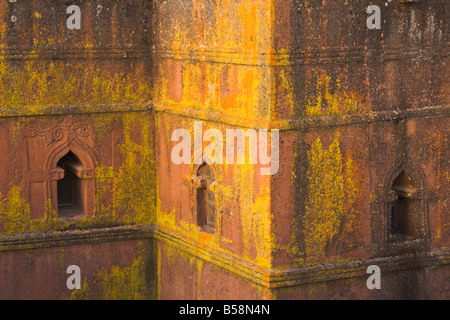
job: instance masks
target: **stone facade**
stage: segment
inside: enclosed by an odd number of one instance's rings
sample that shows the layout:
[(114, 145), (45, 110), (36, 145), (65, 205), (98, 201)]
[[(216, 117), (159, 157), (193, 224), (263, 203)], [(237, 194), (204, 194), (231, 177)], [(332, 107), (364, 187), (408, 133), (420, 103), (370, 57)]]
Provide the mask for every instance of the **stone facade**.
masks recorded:
[[(387, 1), (245, 0), (134, 1), (92, 0), (64, 2), (0, 0), (0, 151), (0, 286), (0, 299), (449, 299), (450, 218), (448, 214), (449, 158), (448, 0)], [(279, 170), (274, 175), (263, 175), (264, 164), (210, 164), (207, 169), (193, 145), (189, 163), (175, 164), (173, 132), (181, 128), (192, 134), (217, 130), (226, 135), (227, 130), (269, 130), (268, 141), (275, 141), (274, 130), (279, 130)], [(68, 266), (77, 265), (82, 270), (83, 288), (71, 292), (66, 286)], [(368, 268), (374, 264), (382, 270), (382, 290), (367, 289)], [(366, 25), (368, 5), (381, 7), (382, 28), (371, 30)], [(66, 27), (68, 5), (77, 5), (81, 10), (81, 29), (70, 29)], [(209, 146), (205, 138), (200, 147)]]

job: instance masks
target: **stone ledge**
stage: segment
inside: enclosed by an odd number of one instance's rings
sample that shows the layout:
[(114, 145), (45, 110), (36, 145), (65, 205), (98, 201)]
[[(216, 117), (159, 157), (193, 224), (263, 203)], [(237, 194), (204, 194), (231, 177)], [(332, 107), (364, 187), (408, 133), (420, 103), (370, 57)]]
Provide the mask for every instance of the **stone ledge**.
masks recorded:
[(381, 122), (397, 121), (414, 118), (439, 117), (450, 115), (450, 105), (432, 106), (415, 109), (388, 111), (381, 111), (343, 115), (290, 119), (285, 120), (245, 119), (230, 115), (226, 115), (205, 111), (187, 108), (178, 108), (158, 103), (153, 103), (154, 111), (201, 121), (205, 121), (238, 126), (236, 127), (273, 130), (277, 129), (281, 131), (302, 131), (319, 128), (366, 124)]
[(367, 270), (369, 266), (375, 265), (381, 268), (383, 274), (390, 274), (408, 270), (423, 269), (437, 267), (450, 264), (450, 249), (443, 249), (441, 250), (434, 250), (427, 252), (398, 256), (375, 258), (371, 258), (364, 260), (357, 260), (297, 268), (288, 270), (274, 271), (271, 277), (271, 286), (276, 288), (313, 283), (322, 282), (367, 276)]
[(138, 112), (147, 111), (151, 111), (153, 107), (149, 102), (142, 102), (140, 103), (107, 104), (86, 105), (60, 106), (28, 107), (18, 108), (0, 108), (0, 118), (29, 117), (49, 116), (66, 115), (77, 114), (81, 115), (86, 114), (113, 113)]
[(282, 131), (305, 130), (317, 128), (353, 125), (366, 124), (382, 122), (400, 121), (408, 119), (449, 116), (450, 114), (450, 105), (444, 105), (442, 106), (438, 106), (426, 107), (415, 109), (398, 110), (390, 111), (378, 111), (367, 113), (354, 114), (335, 116), (326, 116), (315, 118), (288, 120), (275, 121), (271, 124)]
[(84, 230), (79, 230), (62, 232), (0, 236), (0, 252), (28, 250), (69, 246), (134, 240), (155, 239), (205, 261), (215, 266), (261, 286), (272, 289), (315, 283), (347, 279), (367, 276), (367, 270), (370, 265), (378, 265), (384, 274), (396, 273), (402, 271), (432, 268), (450, 264), (450, 249), (440, 249), (399, 256), (394, 256), (354, 260), (293, 268), (268, 269), (257, 265), (240, 257), (235, 256), (227, 252), (209, 248), (179, 234), (155, 225), (148, 226), (126, 226), (106, 229)]
[(146, 239), (153, 237), (153, 226), (146, 227), (130, 226), (117, 227), (101, 229), (64, 231), (62, 232), (36, 233), (0, 236), (0, 253), (7, 251), (30, 250), (36, 249), (58, 247), (78, 245), (111, 242)]
[(355, 125), (382, 122), (396, 121), (414, 118), (439, 117), (450, 115), (450, 105), (430, 106), (416, 109), (412, 109), (389, 111), (383, 111), (354, 114), (280, 120), (250, 119), (245, 119), (234, 116), (188, 108), (180, 108), (169, 106), (155, 102), (144, 102), (140, 103), (110, 104), (67, 106), (29, 107), (19, 108), (0, 108), (0, 118), (36, 117), (74, 115), (83, 115), (107, 113), (146, 112), (153, 112), (174, 115), (196, 120), (225, 124), (238, 127), (247, 128), (287, 131), (302, 131), (319, 128)]
[(168, 230), (158, 227), (154, 233), (156, 239), (205, 261), (254, 283), (271, 289), (338, 280), (367, 276), (367, 270), (370, 265), (378, 265), (382, 270), (383, 274), (395, 273), (401, 271), (436, 267), (450, 264), (450, 249), (435, 250), (401, 256), (370, 258), (363, 260), (355, 260), (294, 268), (267, 269), (245, 260), (239, 257), (233, 256), (228, 253), (205, 247), (191, 239), (186, 238)]

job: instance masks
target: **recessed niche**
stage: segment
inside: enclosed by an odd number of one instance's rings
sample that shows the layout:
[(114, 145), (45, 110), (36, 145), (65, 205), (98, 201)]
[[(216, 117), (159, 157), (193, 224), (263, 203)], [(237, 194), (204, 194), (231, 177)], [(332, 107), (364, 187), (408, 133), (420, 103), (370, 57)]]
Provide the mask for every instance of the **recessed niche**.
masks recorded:
[(79, 158), (71, 151), (60, 159), (57, 164), (58, 168), (64, 172), (64, 178), (60, 179), (57, 183), (58, 216), (61, 217), (71, 218), (85, 214), (84, 213), (84, 198), (85, 194), (83, 186), (86, 169), (83, 166)]

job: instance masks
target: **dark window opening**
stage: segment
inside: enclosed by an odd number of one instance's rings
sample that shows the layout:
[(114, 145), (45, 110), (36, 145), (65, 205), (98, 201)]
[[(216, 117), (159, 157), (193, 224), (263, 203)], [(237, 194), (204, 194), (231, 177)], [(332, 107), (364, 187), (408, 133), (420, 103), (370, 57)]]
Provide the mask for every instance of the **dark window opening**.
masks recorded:
[(197, 191), (197, 217), (198, 225), (202, 227), (205, 231), (210, 233), (214, 233), (216, 228), (216, 216), (215, 197), (214, 193), (210, 189), (211, 185), (215, 182), (213, 172), (208, 165), (204, 165), (199, 169), (198, 173), (201, 183), (201, 187)]
[(75, 217), (83, 214), (83, 181), (82, 183), (83, 173), (85, 170), (81, 162), (77, 156), (71, 151), (61, 159), (56, 166), (64, 171), (64, 178), (58, 181), (57, 182), (58, 215), (61, 217)]
[(410, 177), (403, 171), (394, 181), (392, 188), (396, 193), (397, 199), (392, 203), (391, 216), (391, 239), (394, 241), (404, 241), (417, 239), (419, 237), (418, 232), (418, 224), (416, 212), (416, 199), (414, 198), (417, 191), (416, 184), (412, 178)]

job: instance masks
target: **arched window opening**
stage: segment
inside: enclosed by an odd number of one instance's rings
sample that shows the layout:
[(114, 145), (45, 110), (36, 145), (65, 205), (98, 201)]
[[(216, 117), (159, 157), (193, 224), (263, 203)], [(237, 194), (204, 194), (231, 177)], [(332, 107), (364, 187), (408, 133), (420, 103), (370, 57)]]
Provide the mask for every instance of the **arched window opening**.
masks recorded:
[(203, 165), (198, 171), (198, 175), (200, 182), (200, 186), (197, 190), (197, 217), (198, 225), (203, 228), (203, 230), (210, 233), (214, 233), (216, 228), (216, 217), (215, 196), (210, 187), (215, 183), (214, 174), (211, 168), (207, 165)]
[(418, 231), (419, 222), (416, 213), (416, 202), (415, 195), (417, 192), (416, 182), (404, 171), (394, 180), (392, 188), (395, 191), (397, 199), (392, 203), (391, 216), (391, 239), (394, 241), (405, 241), (419, 238)]
[(57, 165), (58, 169), (64, 172), (64, 176), (61, 180), (57, 181), (57, 189), (58, 215), (61, 217), (73, 217), (81, 215), (84, 213), (83, 188), (83, 180), (86, 170), (83, 166), (79, 158), (71, 151), (60, 159)]

